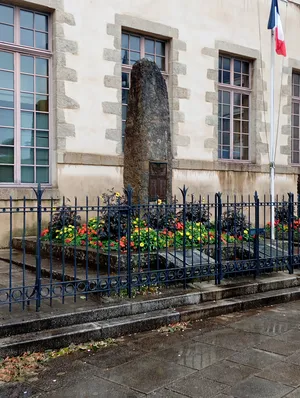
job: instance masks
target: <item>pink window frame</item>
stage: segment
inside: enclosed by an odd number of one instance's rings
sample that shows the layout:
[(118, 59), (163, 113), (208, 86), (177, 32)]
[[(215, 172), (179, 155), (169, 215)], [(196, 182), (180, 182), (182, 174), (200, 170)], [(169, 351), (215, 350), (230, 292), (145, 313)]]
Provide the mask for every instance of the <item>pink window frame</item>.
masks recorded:
[[(297, 152), (295, 151), (293, 151), (293, 127), (298, 127), (299, 131), (299, 137), (300, 137), (300, 119), (299, 122), (299, 126), (294, 126), (293, 121), (293, 114), (294, 116), (293, 109), (293, 104), (295, 103), (299, 104), (299, 109), (300, 107), (300, 94), (299, 92), (299, 97), (295, 96), (294, 95), (294, 75), (298, 75), (300, 78), (300, 73), (296, 71), (293, 71), (292, 76), (292, 108), (291, 117), (292, 115), (291, 122), (291, 165), (295, 166), (299, 166), (300, 162), (300, 145), (299, 143), (298, 151), (299, 161), (298, 163), (294, 162), (293, 161), (293, 152)], [(300, 118), (300, 111), (299, 113), (299, 120)], [(299, 138), (299, 142), (300, 142), (300, 138)]]
[[(141, 59), (145, 57), (146, 52), (145, 51), (145, 41), (146, 39), (164, 42), (165, 46), (165, 70), (161, 70), (161, 72), (168, 85), (168, 81), (169, 73), (168, 74), (169, 66), (169, 41), (165, 39), (156, 36), (152, 36), (147, 33), (140, 33), (124, 29), (123, 28), (121, 34), (127, 34), (133, 36), (139, 37), (141, 39), (140, 50), (140, 55)], [(127, 64), (123, 64), (122, 62), (122, 69), (121, 73), (128, 73), (129, 75), (129, 88), (130, 86), (130, 76), (132, 68), (133, 65)], [(123, 124), (126, 120), (123, 119), (123, 115), (120, 117), (122, 118), (121, 122), (122, 126), (122, 140), (123, 138)], [(123, 109), (123, 101), (121, 105)]]
[[(14, 129), (14, 183), (0, 183), (0, 187), (10, 187), (14, 186), (31, 187), (37, 185), (37, 183), (21, 183), (21, 128), (20, 121), (21, 123), (20, 101), (21, 97), (20, 92), (20, 59), (22, 55), (45, 58), (48, 60), (48, 75), (49, 121), (49, 166), (49, 183), (42, 183), (43, 186), (52, 186), (53, 142), (52, 134), (53, 128), (52, 111), (53, 107), (52, 96), (52, 59), (53, 55), (52, 48), (52, 15), (46, 12), (40, 12), (33, 8), (26, 8), (12, 5), (0, 2), (0, 5), (10, 7), (14, 9), (14, 43), (4, 42), (0, 41), (0, 51), (6, 51), (14, 54), (14, 120), (15, 124)], [(48, 18), (48, 50), (40, 49), (19, 44), (20, 42), (20, 10), (28, 11), (47, 16)], [(34, 164), (34, 169), (36, 169), (36, 158)]]
[[(220, 53), (218, 57), (230, 58), (230, 84), (226, 84), (218, 82), (218, 90), (226, 91), (230, 92), (230, 159), (227, 159), (219, 157), (218, 158), (219, 161), (224, 162), (250, 163), (251, 149), (251, 142), (250, 138), (251, 130), (251, 104), (252, 82), (252, 71), (253, 65), (250, 60), (238, 57), (224, 53)], [(248, 131), (249, 129), (248, 138), (248, 160), (238, 159), (233, 159), (233, 154), (234, 142), (233, 144), (234, 134), (233, 128), (234, 124), (233, 122), (234, 104), (234, 93), (245, 94), (249, 96), (249, 116)], [(234, 61), (236, 60), (249, 63), (249, 87), (243, 87), (234, 85)], [(218, 152), (219, 150), (219, 140), (218, 142)], [(219, 67), (218, 70), (219, 73)]]

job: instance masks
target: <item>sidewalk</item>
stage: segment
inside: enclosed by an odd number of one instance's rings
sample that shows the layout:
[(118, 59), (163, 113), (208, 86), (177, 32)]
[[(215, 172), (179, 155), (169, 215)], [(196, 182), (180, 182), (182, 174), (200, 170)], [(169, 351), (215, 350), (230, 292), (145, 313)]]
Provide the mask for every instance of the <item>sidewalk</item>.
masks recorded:
[(94, 354), (80, 353), (57, 359), (49, 363), (47, 370), (30, 380), (19, 384), (8, 384), (0, 386), (0, 397), (79, 398), (101, 397), (126, 398), (154, 397), (161, 398), (233, 398), (296, 398), (300, 396), (300, 302), (293, 302), (282, 305), (241, 313), (232, 314), (193, 323), (191, 327), (183, 332), (177, 332), (169, 334), (156, 331), (125, 337), (120, 344), (99, 351)]

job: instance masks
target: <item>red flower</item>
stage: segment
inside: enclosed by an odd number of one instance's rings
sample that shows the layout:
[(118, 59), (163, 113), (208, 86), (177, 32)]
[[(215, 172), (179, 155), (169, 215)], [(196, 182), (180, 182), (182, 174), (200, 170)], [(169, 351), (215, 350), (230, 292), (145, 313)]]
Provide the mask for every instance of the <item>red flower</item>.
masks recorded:
[(72, 240), (69, 238), (68, 238), (64, 241), (67, 243), (71, 243)]
[(43, 237), (49, 233), (49, 231), (50, 230), (46, 229), (41, 233), (42, 238)]
[(244, 237), (240, 236), (237, 238), (241, 241), (244, 239), (242, 238)]
[(86, 242), (83, 240), (81, 240), (81, 245), (85, 245)]

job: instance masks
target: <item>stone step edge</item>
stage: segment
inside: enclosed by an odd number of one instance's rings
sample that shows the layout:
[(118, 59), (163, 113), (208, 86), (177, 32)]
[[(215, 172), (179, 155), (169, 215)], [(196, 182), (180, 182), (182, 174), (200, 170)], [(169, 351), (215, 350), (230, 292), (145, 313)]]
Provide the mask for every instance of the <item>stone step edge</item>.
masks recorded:
[(171, 323), (202, 319), (265, 306), (288, 302), (300, 299), (300, 287), (287, 289), (283, 292), (277, 292), (259, 293), (250, 297), (246, 296), (237, 297), (236, 299), (229, 299), (221, 300), (216, 303), (204, 303), (197, 305), (192, 305), (175, 309), (156, 311), (150, 313), (134, 315), (129, 317), (113, 318), (106, 321), (94, 322), (73, 326), (68, 326), (50, 330), (42, 331), (35, 333), (28, 333), (0, 339), (0, 357), (12, 356), (19, 355), (27, 351), (39, 351), (49, 349), (58, 349), (67, 346), (72, 343), (81, 343), (93, 340), (98, 340), (110, 338), (115, 338), (129, 334), (152, 330)]
[(101, 307), (62, 314), (58, 314), (44, 315), (40, 313), (38, 319), (26, 319), (26, 312), (20, 321), (4, 322), (0, 325), (0, 338), (29, 332), (37, 332), (41, 330), (52, 329), (60, 327), (75, 325), (99, 321), (151, 312), (171, 308), (187, 306), (233, 298), (239, 296), (249, 296), (260, 293), (276, 291), (278, 292), (294, 287), (300, 286), (300, 277), (293, 275), (289, 275), (282, 279), (268, 280), (242, 284), (228, 287), (224, 286), (212, 286), (211, 290), (192, 292), (172, 296), (148, 298), (143, 300), (126, 300), (122, 303), (118, 303), (110, 305), (102, 305)]

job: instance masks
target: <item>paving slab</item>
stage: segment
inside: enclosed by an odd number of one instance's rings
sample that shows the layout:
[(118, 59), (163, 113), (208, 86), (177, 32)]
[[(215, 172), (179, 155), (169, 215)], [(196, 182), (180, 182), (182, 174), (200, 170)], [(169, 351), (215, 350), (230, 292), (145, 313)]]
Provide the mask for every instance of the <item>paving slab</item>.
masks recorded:
[(239, 383), (233, 387), (230, 391), (231, 395), (237, 398), (282, 398), (287, 394), (292, 391), (292, 388), (279, 383), (259, 378), (254, 376), (254, 377), (250, 378)]
[(205, 368), (223, 359), (230, 357), (233, 353), (235, 352), (229, 349), (217, 347), (211, 345), (200, 343), (192, 343), (188, 343), (161, 351), (153, 354), (155, 357), (194, 369), (200, 370)]
[(280, 362), (273, 365), (269, 368), (264, 370), (257, 375), (260, 377), (272, 381), (276, 381), (294, 387), (298, 387), (300, 384), (300, 366), (293, 364), (284, 362)]
[[(264, 351), (270, 352), (289, 357), (290, 356), (300, 349), (300, 341), (298, 342), (289, 341), (289, 342), (282, 341), (274, 338), (266, 338), (268, 339), (260, 343), (255, 346), (257, 349)], [(299, 365), (300, 363), (300, 352), (299, 355)]]
[(236, 329), (240, 329), (246, 331), (260, 334), (268, 336), (274, 336), (282, 334), (286, 332), (294, 327), (294, 325), (288, 322), (282, 322), (275, 319), (258, 318), (254, 316), (232, 324), (231, 327)]
[(246, 350), (235, 354), (230, 357), (230, 361), (234, 362), (253, 367), (253, 368), (262, 369), (276, 363), (284, 360), (284, 357), (277, 354), (262, 351), (254, 348), (250, 348)]

